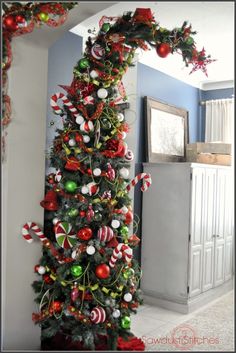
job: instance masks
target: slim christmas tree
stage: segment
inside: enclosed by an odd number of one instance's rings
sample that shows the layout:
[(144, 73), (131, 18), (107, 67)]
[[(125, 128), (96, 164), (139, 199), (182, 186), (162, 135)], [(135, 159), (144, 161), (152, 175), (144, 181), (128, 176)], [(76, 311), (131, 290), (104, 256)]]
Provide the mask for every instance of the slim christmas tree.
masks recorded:
[[(187, 66), (192, 63), (193, 71), (200, 68), (206, 73), (206, 65), (212, 61), (209, 56), (205, 56), (205, 50), (197, 51), (193, 37), (195, 33), (185, 21), (180, 28), (168, 30), (159, 26), (154, 19), (150, 9), (138, 9), (133, 13), (129, 12), (120, 17), (103, 17), (100, 22), (100, 30), (95, 38), (89, 37), (84, 55), (74, 68), (74, 76), (71, 86), (61, 86), (68, 94), (57, 93), (50, 99), (54, 112), (64, 118), (63, 130), (58, 130), (51, 151), (51, 164), (56, 171), (47, 176), (47, 188), (45, 198), (40, 204), (46, 209), (45, 236), (34, 223), (27, 223), (23, 229), (24, 238), (28, 241), (33, 241), (28, 230), (33, 229), (43, 243), (43, 255), (35, 270), (41, 278), (33, 283), (33, 288), (37, 294), (36, 301), (39, 305), (39, 313), (32, 314), (34, 322), (40, 324), (42, 331), (42, 340), (51, 339), (59, 334), (64, 335), (64, 349), (68, 348), (66, 341), (81, 342), (81, 348), (93, 350), (98, 349), (101, 337), (105, 337), (107, 348), (111, 350), (122, 349), (122, 340), (132, 337), (130, 330), (131, 320), (130, 316), (142, 302), (139, 284), (141, 273), (139, 265), (133, 256), (133, 249), (139, 244), (139, 238), (134, 234), (130, 234), (133, 221), (133, 215), (129, 190), (143, 177), (142, 191), (146, 190), (151, 182), (150, 175), (141, 174), (130, 182), (129, 175), (130, 162), (134, 157), (132, 151), (128, 149), (125, 138), (129, 128), (119, 104), (127, 99), (122, 82), (122, 77), (132, 62), (136, 48), (141, 48), (145, 50), (155, 46), (158, 56), (165, 57), (170, 53), (179, 52)], [(59, 100), (63, 102), (62, 109), (58, 104)], [(137, 349), (144, 349), (142, 344)]]

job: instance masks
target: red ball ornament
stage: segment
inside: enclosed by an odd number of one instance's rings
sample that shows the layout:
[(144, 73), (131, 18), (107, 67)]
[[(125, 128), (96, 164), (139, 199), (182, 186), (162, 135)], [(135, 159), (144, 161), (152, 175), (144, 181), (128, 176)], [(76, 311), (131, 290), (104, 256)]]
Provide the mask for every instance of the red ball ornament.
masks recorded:
[(58, 301), (54, 301), (51, 306), (52, 310), (55, 312), (60, 312), (62, 309), (62, 302)]
[(71, 138), (67, 135), (66, 134), (63, 138), (64, 143), (65, 142), (68, 142), (70, 139)]
[(3, 23), (5, 28), (7, 28), (9, 30), (17, 30), (18, 28), (18, 26), (15, 20), (14, 16), (10, 15), (6, 17), (5, 16)]
[(167, 55), (171, 52), (171, 48), (169, 44), (167, 43), (162, 43), (160, 44), (156, 47), (156, 51), (159, 56), (163, 58), (167, 57)]
[(86, 212), (84, 211), (80, 211), (79, 213), (80, 217), (85, 217), (86, 216)]
[(89, 169), (87, 169), (87, 174), (92, 175), (92, 171), (89, 167)]
[(92, 237), (93, 233), (91, 228), (87, 227), (83, 227), (85, 228), (81, 228), (77, 233), (77, 237), (82, 240), (88, 240)]
[(25, 22), (25, 18), (21, 15), (17, 15), (15, 18), (15, 21), (18, 23), (24, 23)]
[(48, 274), (44, 274), (46, 275), (43, 275), (43, 279), (46, 284), (52, 284), (53, 282), (53, 281), (49, 275)]
[(95, 273), (97, 277), (101, 279), (105, 279), (109, 277), (110, 275), (110, 267), (107, 265), (103, 263), (103, 264), (98, 265), (96, 268)]
[(82, 142), (83, 140), (82, 134), (81, 136), (80, 134), (76, 133), (75, 137), (75, 141), (78, 143)]
[(39, 270), (40, 265), (36, 265), (34, 268), (34, 272), (38, 273), (38, 268)]
[(124, 223), (128, 225), (132, 223), (133, 221), (133, 215), (132, 211), (129, 210), (125, 215), (125, 219)]

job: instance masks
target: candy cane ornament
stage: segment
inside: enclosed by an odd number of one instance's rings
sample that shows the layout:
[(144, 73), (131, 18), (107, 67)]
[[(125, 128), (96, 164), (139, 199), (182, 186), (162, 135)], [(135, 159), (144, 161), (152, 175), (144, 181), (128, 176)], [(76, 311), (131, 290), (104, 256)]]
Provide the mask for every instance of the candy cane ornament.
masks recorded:
[(22, 228), (22, 233), (23, 237), (29, 244), (33, 242), (34, 239), (33, 238), (29, 232), (31, 230), (40, 240), (45, 246), (47, 242), (47, 246), (50, 250), (52, 254), (57, 260), (60, 264), (62, 264), (74, 261), (74, 259), (72, 258), (67, 258), (60, 254), (59, 253), (55, 248), (51, 242), (44, 234), (37, 224), (33, 222), (27, 222)]
[(53, 95), (50, 100), (50, 104), (53, 109), (55, 114), (63, 114), (63, 110), (57, 105), (57, 101), (60, 99), (62, 100), (63, 104), (67, 106), (69, 110), (75, 118), (79, 116), (80, 115), (77, 110), (74, 106), (65, 95), (59, 92)]
[(147, 191), (147, 190), (150, 186), (152, 182), (151, 175), (147, 173), (140, 173), (133, 179), (132, 179), (130, 183), (127, 187), (127, 191), (130, 191), (131, 187), (133, 187), (141, 180), (143, 180), (143, 184), (141, 188), (141, 191)]
[(124, 255), (126, 262), (130, 262), (131, 261), (133, 256), (133, 252), (131, 248), (123, 243), (119, 243), (115, 249), (114, 249), (111, 257), (109, 261), (109, 264), (111, 268), (115, 268), (114, 267), (120, 255)]
[(22, 233), (23, 237), (28, 243), (32, 243), (33, 241), (33, 237), (31, 236), (29, 232), (30, 230), (43, 242), (48, 240), (45, 236), (44, 234), (37, 224), (33, 222), (27, 222), (22, 228)]

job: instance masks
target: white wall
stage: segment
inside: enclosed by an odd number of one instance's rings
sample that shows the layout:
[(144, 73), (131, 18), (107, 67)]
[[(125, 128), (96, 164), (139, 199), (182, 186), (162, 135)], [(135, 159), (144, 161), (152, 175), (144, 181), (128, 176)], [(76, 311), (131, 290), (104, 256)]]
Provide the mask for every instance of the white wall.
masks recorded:
[(13, 63), (9, 73), (9, 94), (12, 100), (13, 114), (13, 120), (8, 128), (7, 147), (7, 159), (3, 166), (3, 212), (2, 257), (3, 289), (2, 298), (3, 302), (2, 333), (2, 350), (31, 350), (40, 348), (40, 328), (32, 323), (32, 312), (37, 311), (31, 284), (37, 277), (34, 273), (34, 266), (38, 261), (41, 255), (41, 244), (37, 241), (30, 245), (21, 237), (21, 229), (23, 224), (28, 221), (33, 221), (43, 226), (43, 209), (39, 204), (44, 195), (45, 149), (46, 110), (47, 88), (47, 70), (48, 50), (23, 37), (19, 37), (13, 41)]

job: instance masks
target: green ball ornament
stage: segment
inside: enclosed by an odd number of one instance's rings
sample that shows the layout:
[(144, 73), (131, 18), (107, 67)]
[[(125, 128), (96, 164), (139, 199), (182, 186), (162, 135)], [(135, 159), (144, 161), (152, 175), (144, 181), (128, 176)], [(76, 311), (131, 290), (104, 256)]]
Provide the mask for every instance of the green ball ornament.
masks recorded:
[(66, 191), (70, 192), (71, 193), (75, 192), (78, 187), (77, 183), (73, 181), (68, 181), (65, 183), (65, 187)]
[(73, 265), (70, 270), (72, 275), (76, 277), (79, 277), (83, 272), (83, 270), (81, 266), (79, 265)]
[(121, 320), (121, 327), (125, 329), (129, 329), (131, 325), (131, 320), (129, 316), (124, 316)]
[(128, 269), (126, 269), (123, 273), (123, 277), (126, 279), (128, 279), (134, 275), (134, 270), (130, 268)]
[(102, 219), (102, 214), (98, 213), (95, 213), (94, 218), (95, 221), (101, 221)]
[(185, 42), (187, 42), (185, 43), (189, 45), (193, 44), (194, 41), (192, 37), (188, 37)]
[(78, 216), (79, 212), (78, 209), (73, 208), (71, 209), (67, 212), (67, 213), (69, 217), (74, 217)]
[(120, 229), (120, 231), (121, 235), (125, 236), (128, 235), (129, 231), (129, 228), (126, 226), (122, 226)]
[(101, 26), (103, 27), (101, 28), (104, 33), (105, 31), (105, 33), (109, 31), (110, 27), (111, 27), (109, 23), (105, 23)]
[(49, 15), (46, 13), (42, 12), (38, 15), (39, 17), (39, 19), (43, 22), (47, 22), (49, 19)]
[(81, 60), (80, 58), (78, 65), (79, 63), (79, 68), (81, 69), (85, 69), (89, 67), (90, 66), (89, 62), (86, 58), (82, 58)]

